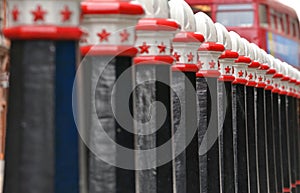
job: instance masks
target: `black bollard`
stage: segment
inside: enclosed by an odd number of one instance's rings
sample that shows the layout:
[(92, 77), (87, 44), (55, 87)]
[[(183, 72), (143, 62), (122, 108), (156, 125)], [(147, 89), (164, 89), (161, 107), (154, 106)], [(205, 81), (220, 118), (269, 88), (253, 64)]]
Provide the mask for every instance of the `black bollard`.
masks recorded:
[[(149, 18), (141, 19), (136, 27), (137, 31), (137, 42), (136, 44), (139, 49), (139, 54), (134, 61), (135, 73), (134, 71), (136, 88), (134, 94), (135, 102), (134, 106), (135, 110), (134, 112), (137, 123), (136, 128), (136, 150), (142, 151), (151, 149), (154, 151), (144, 154), (141, 153), (136, 155), (136, 163), (139, 170), (136, 172), (137, 184), (137, 192), (166, 193), (173, 193), (173, 187), (174, 183), (173, 176), (173, 145), (171, 140), (173, 129), (172, 121), (171, 79), (171, 66), (175, 60), (170, 54), (171, 46), (171, 42), (180, 26), (174, 21), (167, 19), (168, 10), (162, 7), (158, 17), (167, 16), (164, 18)], [(150, 109), (150, 105), (155, 102), (160, 102), (164, 109), (160, 106), (154, 106)], [(166, 3), (162, 1), (155, 1), (162, 6)], [(143, 135), (146, 131), (148, 135)], [(164, 149), (159, 148), (164, 145)]]
[(247, 151), (248, 151), (246, 123), (245, 90), (245, 85), (247, 82), (245, 78), (245, 70), (247, 65), (251, 62), (250, 58), (240, 55), (238, 59), (236, 60), (234, 65), (235, 79), (233, 83), (232, 90), (232, 98), (233, 120), (234, 147), (235, 163), (235, 179), (236, 187), (237, 191), (242, 192), (249, 192), (248, 175), (248, 162)]
[(255, 128), (255, 104), (254, 99), (255, 87), (257, 83), (255, 79), (255, 74), (256, 68), (260, 67), (258, 62), (253, 61), (248, 65), (247, 74), (246, 95), (246, 109), (247, 113), (246, 120), (247, 129), (248, 141), (248, 156), (249, 164), (248, 162), (249, 172), (249, 180), (250, 192), (255, 193), (259, 192), (258, 180), (257, 175), (258, 177), (257, 158), (257, 140), (256, 135), (257, 137), (257, 132)]
[[(220, 152), (221, 160), (221, 174), (222, 190), (225, 192), (235, 192), (235, 188), (234, 161), (234, 150), (233, 135), (232, 112), (232, 82), (236, 79), (233, 75), (234, 70), (233, 69), (233, 63), (239, 56), (237, 52), (226, 50), (220, 57), (219, 59), (221, 75), (219, 79), (218, 90), (219, 100), (219, 112), (218, 110), (220, 128), (222, 129), (220, 136), (220, 142), (221, 154)], [(230, 41), (229, 39), (225, 41)]]
[(11, 41), (11, 68), (8, 115), (5, 174), (4, 185), (4, 192), (15, 193), (44, 192), (55, 193), (70, 192), (79, 193), (79, 186), (78, 141), (78, 136), (72, 113), (72, 91), (77, 61), (78, 43), (82, 33), (78, 27), (79, 21), (79, 1), (61, 1), (59, 9), (51, 9), (57, 5), (58, 1), (15, 1), (10, 3), (8, 9), (10, 26), (3, 32)]
[[(280, 130), (281, 143), (282, 159), (282, 165), (283, 185), (283, 193), (290, 192), (291, 192), (292, 187), (291, 186), (291, 163), (290, 152), (289, 141), (290, 143), (289, 137), (290, 139), (289, 134), (287, 126), (287, 99), (286, 95), (287, 93), (285, 89), (284, 83), (286, 79), (285, 75), (281, 74), (281, 78), (282, 77), (280, 82), (278, 82), (278, 88), (280, 89), (279, 96), (279, 110)], [(282, 63), (278, 64), (281, 65), (280, 68), (282, 71)]]
[(220, 156), (219, 154), (220, 148), (219, 144), (218, 111), (218, 103), (217, 105), (218, 97), (218, 80), (220, 73), (218, 70), (218, 59), (224, 50), (224, 46), (223, 45), (211, 42), (206, 42), (202, 44), (198, 51), (199, 57), (199, 72), (196, 74), (197, 78), (197, 84), (198, 106), (198, 114), (199, 118), (198, 123), (200, 150), (200, 180), (201, 192), (212, 193), (217, 193), (221, 191), (220, 182), (220, 166), (219, 160)]
[[(134, 47), (135, 39), (135, 31), (134, 27), (140, 18), (144, 13), (142, 6), (130, 2), (116, 1), (112, 2), (98, 1), (84, 1), (81, 5), (83, 18), (83, 22), (82, 26), (85, 31), (85, 39), (82, 40), (81, 49), (81, 54), (84, 57), (78, 72), (78, 82), (79, 118), (81, 127), (80, 130), (81, 136), (88, 148), (86, 158), (86, 172), (83, 176), (83, 181), (86, 187), (82, 190), (92, 193), (100, 192), (115, 193), (134, 193), (136, 188), (135, 176), (134, 145), (135, 144), (132, 113), (133, 105), (133, 99), (129, 97), (133, 89), (134, 76), (133, 75), (132, 61), (138, 50)], [(126, 154), (122, 147), (130, 149)], [(101, 17), (106, 19), (96, 19)]]
[(266, 58), (268, 63), (270, 67), (267, 71), (265, 78), (266, 87), (265, 88), (265, 116), (267, 135), (268, 156), (268, 160), (267, 160), (269, 164), (268, 170), (269, 178), (269, 185), (270, 193), (277, 193), (278, 191), (278, 182), (277, 177), (276, 162), (278, 162), (278, 160), (276, 160), (276, 153), (278, 153), (275, 147), (276, 140), (275, 139), (275, 128), (273, 120), (274, 120), (273, 111), (274, 111), (273, 102), (272, 103), (273, 97), (272, 90), (274, 89), (273, 82), (273, 77), (276, 72), (273, 62), (273, 58), (268, 58), (271, 56), (267, 54)]
[[(273, 87), (274, 87), (272, 91), (272, 101), (273, 113), (272, 111), (273, 117), (274, 136), (275, 142), (274, 147), (276, 150), (275, 156), (276, 162), (276, 167), (277, 185), (277, 189), (278, 193), (283, 192), (283, 165), (282, 154), (282, 150), (281, 145), (282, 147), (281, 134), (280, 116), (279, 95), (280, 90), (279, 87), (280, 80), (282, 76), (282, 74), (276, 69), (276, 73), (274, 74), (273, 79)], [(274, 64), (275, 66), (276, 67), (276, 61)]]
[[(174, 54), (176, 56), (181, 56), (176, 58), (176, 63), (172, 68), (172, 89), (174, 90), (173, 99), (173, 104), (174, 134), (180, 129), (184, 129), (184, 131), (179, 131), (184, 134), (183, 140), (175, 140), (175, 154), (179, 154), (175, 160), (176, 184), (176, 191), (184, 193), (200, 193), (199, 165), (198, 144), (197, 115), (196, 83), (196, 72), (198, 71), (197, 62), (197, 51), (199, 47), (204, 40), (204, 37), (200, 34), (196, 34), (193, 32), (179, 32), (173, 40)], [(181, 153), (176, 151), (180, 151), (182, 147), (176, 147), (178, 146), (186, 146), (185, 150)], [(194, 18), (193, 13), (191, 18)]]

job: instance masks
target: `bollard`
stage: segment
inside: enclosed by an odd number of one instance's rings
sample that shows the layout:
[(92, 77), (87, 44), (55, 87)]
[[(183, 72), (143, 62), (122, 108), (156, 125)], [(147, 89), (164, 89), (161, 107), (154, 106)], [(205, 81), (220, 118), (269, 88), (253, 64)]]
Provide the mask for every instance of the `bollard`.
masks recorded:
[(267, 142), (268, 152), (267, 157), (269, 181), (269, 187), (270, 193), (274, 192), (275, 193), (279, 192), (278, 191), (277, 186), (278, 179), (277, 181), (276, 161), (277, 162), (275, 153), (276, 154), (277, 153), (275, 147), (275, 142), (276, 142), (274, 133), (275, 133), (273, 121), (273, 111), (272, 96), (273, 82), (272, 78), (276, 72), (275, 68), (274, 67), (274, 59), (273, 57), (262, 50), (262, 52), (264, 56), (264, 61), (269, 65), (269, 69), (267, 71), (265, 75), (265, 81), (266, 87), (264, 88), (265, 90), (265, 117), (267, 136)]
[[(135, 150), (146, 150), (153, 149), (150, 153), (136, 155), (136, 163), (138, 168), (145, 168), (136, 172), (137, 182), (137, 192), (140, 193), (146, 192), (151, 193), (173, 193), (173, 167), (172, 154), (173, 152), (172, 143), (166, 143), (171, 140), (172, 134), (172, 119), (171, 104), (172, 100), (170, 87), (171, 83), (171, 66), (174, 62), (174, 58), (171, 55), (172, 41), (180, 26), (177, 22), (168, 18), (169, 14), (168, 1), (155, 0), (149, 1), (138, 0), (143, 4), (147, 14), (145, 18), (140, 20), (136, 26), (137, 34), (136, 46), (139, 50), (138, 56), (134, 59), (135, 75), (136, 78), (135, 83), (136, 86), (134, 96), (135, 97), (134, 112), (136, 121), (139, 122), (136, 126), (136, 133), (137, 133)], [(161, 105), (154, 106), (150, 109), (150, 105), (155, 102), (160, 102)], [(162, 152), (159, 147), (163, 145), (166, 148)], [(149, 135), (143, 135), (146, 131)]]
[(263, 58), (261, 53), (261, 49), (255, 44), (251, 43), (255, 54), (255, 59), (257, 63), (258, 68), (255, 69), (255, 75), (256, 73), (255, 79), (256, 83), (254, 97), (255, 109), (254, 107), (255, 113), (255, 128), (257, 135), (257, 163), (258, 171), (259, 191), (264, 192), (268, 191), (269, 184), (267, 159), (267, 146), (266, 142), (265, 113), (265, 102), (264, 89), (266, 85), (264, 77), (265, 69), (267, 69), (270, 67), (266, 64), (264, 64)]
[(232, 51), (232, 44), (230, 36), (228, 32), (222, 24), (216, 23), (215, 24), (217, 31), (218, 42), (224, 45), (226, 49), (220, 57), (219, 60), (221, 76), (220, 75), (218, 86), (218, 101), (219, 105), (218, 109), (219, 123), (219, 128), (221, 129), (220, 138), (220, 143), (221, 177), (221, 186), (222, 192), (235, 192), (234, 157), (233, 129), (232, 122), (232, 82), (236, 79), (233, 75), (234, 71), (233, 68), (234, 62), (239, 56), (237, 52)]
[(213, 22), (207, 15), (199, 11), (195, 16), (196, 22), (196, 32), (204, 35), (206, 42), (202, 44), (198, 51), (199, 60), (198, 62), (199, 70), (196, 75), (197, 79), (196, 89), (198, 97), (198, 110), (197, 114), (198, 118), (199, 141), (200, 145), (199, 148), (200, 158), (200, 182), (201, 192), (212, 193), (218, 193), (221, 191), (220, 182), (219, 148), (218, 107), (217, 101), (218, 99), (217, 88), (218, 80), (220, 73), (218, 70), (218, 59), (225, 49), (222, 44), (216, 43), (217, 39), (217, 33)]
[(79, 193), (78, 168), (78, 136), (72, 114), (72, 90), (76, 67), (78, 42), (82, 33), (78, 27), (80, 14), (79, 7), (79, 1), (66, 0), (62, 1), (49, 0), (43, 1), (19, 0), (9, 1), (8, 14), (9, 25), (4, 31), (5, 36), (11, 40), (10, 60), (11, 65), (10, 88), (9, 92), (10, 98), (9, 102), (6, 150), (6, 157), (4, 191), (8, 193), (31, 192), (53, 192), (57, 193), (68, 192)]
[[(144, 13), (143, 7), (135, 2), (127, 1), (102, 1), (86, 0), (81, 3), (82, 15), (82, 27), (84, 31), (84, 36), (81, 42), (80, 52), (84, 58), (78, 71), (77, 91), (79, 96), (79, 120), (81, 136), (88, 148), (83, 156), (82, 181), (83, 185), (82, 192), (97, 193), (95, 192), (118, 193), (134, 193), (136, 185), (135, 181), (135, 165), (133, 149), (135, 143), (133, 125), (133, 119), (130, 112), (133, 108), (133, 99), (129, 97), (133, 89), (134, 78), (133, 74), (132, 65), (133, 58), (136, 54), (138, 50), (134, 47), (135, 41), (135, 25)], [(126, 154), (122, 148), (127, 148), (130, 150)]]
[[(293, 77), (291, 82), (293, 90), (294, 96), (294, 113), (295, 123), (296, 133), (295, 137), (298, 139), (299, 139), (300, 135), (299, 126), (300, 125), (299, 118), (299, 95), (300, 93), (298, 92), (299, 86), (299, 78), (300, 78), (298, 70), (294, 68), (293, 71)], [(300, 144), (299, 140), (297, 140), (296, 141), (296, 152), (295, 152), (297, 156), (297, 166), (296, 187), (296, 191), (297, 193), (300, 192), (300, 155), (299, 157), (300, 149)]]
[(300, 174), (298, 173), (300, 169), (299, 160), (300, 162), (299, 151), (299, 140), (298, 142), (299, 136), (298, 124), (297, 115), (297, 95), (296, 90), (297, 78), (297, 74), (298, 70), (292, 66), (288, 65), (288, 75), (290, 78), (290, 80), (287, 86), (288, 86), (287, 91), (288, 89), (288, 100), (289, 108), (288, 106), (289, 115), (288, 115), (290, 120), (292, 120), (288, 123), (289, 125), (289, 129), (293, 132), (292, 136), (294, 144), (293, 145), (294, 150), (292, 153), (294, 158), (293, 162), (294, 162), (293, 172), (295, 177), (293, 185), (295, 190), (294, 192), (298, 192), (299, 190), (299, 180)]
[(239, 53), (239, 59), (235, 60), (234, 67), (234, 71), (235, 81), (233, 82), (232, 91), (233, 95), (232, 99), (233, 109), (233, 127), (234, 143), (235, 175), (236, 191), (247, 192), (249, 191), (248, 182), (248, 172), (247, 149), (247, 134), (245, 118), (246, 118), (245, 103), (245, 86), (246, 82), (245, 75), (245, 69), (247, 65), (251, 62), (250, 58), (246, 56), (246, 46), (242, 40), (239, 35), (231, 31), (229, 33), (231, 37), (233, 44), (233, 49)]
[(247, 40), (243, 39), (241, 40), (244, 41), (248, 52), (246, 55), (251, 59), (250, 63), (246, 64), (245, 72), (246, 86), (245, 96), (246, 118), (247, 137), (248, 151), (248, 170), (249, 184), (250, 192), (256, 193), (259, 191), (258, 188), (258, 178), (257, 180), (258, 173), (257, 162), (256, 164), (257, 156), (257, 150), (256, 152), (257, 144), (257, 139), (256, 141), (257, 132), (255, 129), (255, 113), (254, 108), (255, 110), (254, 95), (254, 90), (256, 85), (255, 78), (255, 70), (259, 65), (255, 60), (255, 56), (254, 51)]
[(280, 79), (284, 76), (280, 73), (278, 64), (281, 62), (277, 59), (274, 59), (273, 63), (275, 68), (276, 72), (273, 77), (272, 104), (273, 102), (273, 119), (274, 133), (276, 154), (275, 156), (276, 160), (276, 164), (277, 184), (277, 191), (279, 192), (283, 192), (283, 175), (284, 175), (283, 170), (282, 147), (281, 149), (282, 144), (281, 137), (281, 128), (279, 119), (280, 117), (279, 115), (280, 111), (279, 100), (279, 96), (280, 88), (279, 90), (280, 84)]
[(174, 142), (176, 155), (180, 153), (180, 146), (186, 146), (186, 148), (180, 155), (175, 158), (175, 163), (176, 191), (182, 193), (200, 193), (199, 165), (198, 146), (197, 116), (196, 91), (196, 72), (198, 71), (197, 62), (197, 51), (204, 39), (203, 35), (195, 33), (195, 20), (193, 12), (186, 2), (179, 0), (169, 0), (171, 18), (177, 21), (182, 26), (181, 31), (177, 34), (173, 40), (173, 54), (176, 64), (172, 66), (172, 89), (174, 90), (173, 99), (173, 104), (174, 134), (181, 128), (185, 130), (180, 132), (184, 134), (183, 139)]
[(278, 85), (280, 90), (279, 95), (279, 104), (280, 108), (279, 111), (280, 119), (281, 139), (282, 157), (283, 177), (283, 192), (291, 192), (292, 187), (291, 186), (291, 182), (292, 178), (291, 173), (291, 159), (290, 155), (289, 138), (289, 134), (287, 126), (287, 101), (286, 96), (287, 92), (285, 86), (286, 82), (289, 80), (285, 73), (285, 68), (284, 63), (278, 60), (278, 70), (281, 75), (282, 75), (280, 81)]
[(293, 82), (292, 73), (293, 67), (289, 65), (290, 64), (284, 62), (286, 79), (288, 79), (285, 83), (285, 90), (287, 91), (286, 95), (287, 99), (287, 127), (289, 135), (289, 147), (290, 151), (291, 177), (291, 192), (296, 192), (297, 185), (296, 181), (297, 177), (297, 157), (296, 144), (298, 139), (294, 136), (298, 136), (296, 134), (297, 129), (295, 129), (296, 121), (295, 123), (294, 114), (294, 110), (293, 110), (295, 103), (294, 105), (293, 96), (293, 91), (291, 83), (292, 80)]

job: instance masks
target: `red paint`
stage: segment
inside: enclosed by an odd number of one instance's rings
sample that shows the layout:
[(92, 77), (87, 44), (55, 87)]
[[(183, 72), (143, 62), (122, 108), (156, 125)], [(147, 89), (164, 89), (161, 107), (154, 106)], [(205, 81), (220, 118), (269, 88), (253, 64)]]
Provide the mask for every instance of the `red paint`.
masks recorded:
[(44, 26), (41, 25), (37, 26), (22, 26), (7, 28), (3, 30), (5, 36), (10, 39), (13, 40), (19, 39), (28, 40), (44, 39), (49, 40), (79, 40), (81, 37), (83, 33), (78, 27), (68, 27), (48, 26)]
[(177, 64), (172, 66), (172, 71), (176, 71), (187, 72), (198, 72), (199, 68), (198, 69), (197, 65), (191, 64), (183, 64), (177, 63)]
[(272, 68), (270, 68), (267, 72), (266, 74), (270, 74), (271, 75), (276, 73), (276, 70)]
[(73, 14), (72, 11), (71, 12), (68, 6), (65, 6), (63, 10), (60, 12), (62, 16), (62, 22), (70, 21), (72, 14)]
[(265, 87), (265, 90), (267, 90), (271, 91), (275, 88), (273, 86), (269, 85)]
[(265, 64), (261, 64), (260, 69), (263, 70), (269, 70), (270, 69), (269, 65)]
[(209, 62), (210, 69), (214, 69), (216, 64), (212, 59), (211, 62)]
[(288, 76), (283, 76), (281, 80), (282, 81), (289, 81), (290, 79), (290, 77)]
[(45, 10), (44, 11), (40, 5), (38, 5), (36, 9), (37, 10), (31, 11), (31, 12), (34, 17), (33, 21), (34, 19), (34, 22), (40, 21), (38, 20), (44, 21), (44, 18), (47, 13)]
[(149, 48), (152, 46), (148, 46), (146, 42), (145, 43), (144, 41), (142, 46), (139, 46), (140, 52), (141, 54), (145, 53), (149, 53)]
[(239, 76), (240, 77), (241, 77), (245, 74), (244, 73), (242, 70), (238, 72)]
[(199, 47), (198, 51), (210, 51), (223, 52), (225, 49), (225, 47), (221, 44), (213, 42), (206, 42), (202, 44), (201, 43), (200, 49)]
[(13, 21), (17, 22), (19, 19), (20, 12), (17, 6), (14, 6), (13, 11), (12, 9), (12, 13)]
[(239, 56), (240, 55), (236, 52), (229, 50), (225, 50), (219, 58), (219, 59), (234, 58), (238, 58)]
[(239, 84), (246, 85), (248, 81), (246, 79), (242, 78), (235, 78), (235, 81), (234, 79), (233, 84)]
[(163, 42), (162, 41), (161, 45), (157, 46), (159, 50), (159, 53), (165, 53), (166, 51), (166, 44), (165, 46)]
[(226, 74), (229, 74), (231, 72), (231, 68), (228, 66), (225, 68)]
[(121, 41), (122, 43), (128, 41), (130, 34), (126, 31), (128, 30), (124, 29), (123, 32), (120, 33)]
[(104, 41), (108, 42), (110, 40), (108, 39), (111, 34), (112, 33), (109, 33), (105, 30), (107, 29), (103, 29), (101, 33), (97, 33), (97, 35), (100, 39), (100, 42), (104, 42)]
[(180, 29), (180, 25), (175, 21), (170, 19), (154, 18), (143, 18), (145, 19), (140, 19), (136, 27), (136, 30), (139, 31), (176, 31)]
[(283, 74), (279, 73), (275, 73), (273, 77), (274, 78), (283, 78)]
[(204, 63), (203, 62), (199, 60), (197, 65), (198, 65), (199, 70), (201, 70), (203, 67)]
[(251, 59), (248, 57), (243, 56), (239, 56), (238, 59), (235, 60), (235, 63), (247, 63), (247, 64), (251, 63)]
[(262, 82), (258, 82), (260, 83), (257, 83), (256, 88), (265, 88), (266, 86), (266, 84)]
[(141, 5), (130, 3), (132, 2), (121, 2), (117, 1), (107, 2), (95, 1), (89, 0), (91, 1), (85, 1), (81, 3), (81, 7), (82, 13), (83, 15), (90, 14), (115, 14), (134, 15), (142, 15), (144, 14), (144, 10)]
[(247, 85), (245, 86), (254, 87), (258, 84), (254, 81), (249, 81), (245, 84)]
[(251, 72), (248, 77), (249, 77), (250, 80), (252, 80), (254, 76), (253, 75)]
[(206, 77), (212, 77), (216, 78), (220, 76), (221, 75), (219, 71), (217, 70), (201, 70), (195, 74), (197, 75), (195, 76), (199, 77), (203, 77), (201, 78)]
[(141, 56), (134, 58), (134, 64), (137, 65), (172, 65), (174, 62), (174, 58), (171, 56)]
[(191, 51), (191, 53), (187, 55), (188, 59), (188, 62), (192, 62), (194, 58), (194, 55), (192, 53)]
[(178, 32), (180, 33), (176, 34), (175, 39), (174, 37), (173, 42), (187, 42), (185, 43), (190, 42), (204, 42), (204, 36), (200, 34), (198, 34), (194, 32)]
[(175, 60), (178, 62), (180, 59), (181, 55), (179, 55), (176, 51), (173, 56), (174, 56)]
[(258, 62), (254, 61), (253, 60), (249, 66), (248, 64), (248, 68), (258, 68), (262, 65)]
[(86, 56), (86, 55), (93, 56), (128, 56), (132, 57), (136, 55), (138, 51), (135, 47), (129, 46), (118, 46), (108, 45), (104, 46), (100, 45), (96, 45), (94, 46), (82, 46), (80, 47), (81, 55)]
[(231, 75), (221, 75), (219, 79), (219, 81), (226, 82), (233, 82), (235, 79), (235, 77)]

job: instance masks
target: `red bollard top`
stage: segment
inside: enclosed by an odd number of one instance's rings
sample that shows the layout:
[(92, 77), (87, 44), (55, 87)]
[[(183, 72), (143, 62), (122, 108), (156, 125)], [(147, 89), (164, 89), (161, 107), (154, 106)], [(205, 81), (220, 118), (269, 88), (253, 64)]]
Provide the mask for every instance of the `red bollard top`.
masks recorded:
[(144, 14), (144, 10), (141, 5), (137, 4), (136, 2), (116, 0), (115, 1), (111, 0), (86, 0), (81, 3), (82, 15), (82, 28), (84, 32), (83, 38), (81, 40), (81, 51), (82, 55), (107, 55), (130, 56), (136, 56), (137, 50), (134, 46), (136, 34), (135, 33), (135, 26), (138, 21)]
[(246, 76), (246, 72), (247, 66), (251, 63), (251, 59), (252, 58), (248, 57), (248, 48), (246, 44), (246, 41), (242, 38), (236, 33), (232, 31), (230, 33), (229, 31), (233, 44), (233, 50), (237, 51), (239, 53), (239, 57), (235, 60), (234, 65), (234, 75), (235, 79), (233, 83), (234, 84), (241, 84), (245, 85), (247, 83)]
[(281, 71), (283, 75), (283, 77), (281, 79), (281, 92), (278, 94), (284, 95), (288, 95), (289, 93), (289, 87), (290, 77), (288, 72), (289, 68), (289, 64), (288, 64), (285, 62), (283, 62), (281, 67)]
[(218, 62), (219, 58), (225, 50), (225, 46), (217, 42), (217, 33), (216, 28), (210, 17), (208, 17), (205, 13), (201, 12), (199, 12), (195, 14), (196, 26), (196, 31), (204, 36), (206, 42), (203, 43), (198, 50), (198, 62), (199, 70), (196, 75), (198, 76), (196, 77), (218, 77), (222, 74), (219, 71), (219, 67)]
[(82, 32), (79, 27), (80, 17), (80, 0), (45, 0), (41, 1), (33, 0), (10, 0), (8, 6), (8, 27), (3, 31), (5, 36), (10, 39), (31, 40), (37, 39), (54, 40), (79, 40), (82, 34)]
[(257, 74), (257, 83), (256, 87), (259, 88), (263, 88), (265, 89), (267, 85), (266, 82), (266, 75), (268, 71), (270, 68), (267, 58), (267, 53), (263, 50), (258, 47), (257, 46), (258, 57), (260, 58), (259, 60), (261, 64), (259, 68), (255, 70), (257, 70), (256, 76)]
[(287, 66), (288, 70), (287, 68), (287, 73), (290, 79), (287, 85), (288, 94), (286, 95), (297, 98), (296, 88), (295, 87), (297, 82), (296, 75), (296, 70), (298, 69), (296, 69), (290, 65)]
[(261, 64), (258, 59), (257, 52), (256, 52), (254, 44), (250, 43), (247, 40), (247, 44), (248, 54), (252, 61), (249, 64), (246, 69), (246, 78), (247, 82), (246, 86), (252, 87), (256, 87), (258, 82), (257, 81), (257, 69), (260, 68)]
[(273, 77), (275, 73), (276, 75), (276, 70), (274, 65), (274, 61), (275, 59), (272, 55), (268, 54), (266, 55), (266, 59), (270, 67), (267, 71), (265, 77), (266, 77), (265, 81), (266, 85), (265, 90), (270, 90), (271, 92), (274, 88)]
[(155, 0), (138, 0), (143, 6), (146, 12), (145, 18), (140, 19), (136, 27), (137, 34), (136, 47), (138, 48), (138, 52), (137, 56), (134, 60), (134, 64), (137, 65), (157, 64), (160, 65), (171, 65), (174, 63), (174, 59), (171, 54), (172, 48), (172, 41), (175, 35), (180, 29), (180, 25), (176, 21), (169, 18), (169, 7), (167, 1)]
[(273, 77), (274, 85), (273, 84), (274, 88), (272, 91), (274, 93), (280, 93), (281, 91), (282, 86), (280, 85), (282, 84), (281, 79), (282, 79), (284, 75), (282, 73), (281, 69), (282, 63), (279, 59), (275, 59), (274, 61), (274, 65), (276, 70), (276, 72)]
[(238, 52), (232, 50), (232, 43), (231, 38), (227, 30), (222, 24), (216, 23), (215, 24), (217, 32), (217, 36), (218, 40), (217, 41), (225, 46), (226, 49), (219, 58), (220, 70), (221, 75), (219, 78), (220, 81), (228, 82), (232, 82), (235, 80), (234, 71), (234, 66), (235, 60), (237, 60), (239, 56)]
[(171, 66), (173, 71), (192, 72), (197, 72), (199, 69), (197, 65), (198, 58), (197, 55), (197, 51), (200, 46), (204, 41), (204, 36), (199, 33), (195, 33), (196, 28), (196, 24), (194, 14), (192, 10), (188, 4), (184, 1), (180, 0), (169, 0), (170, 12), (171, 18), (178, 22), (181, 26), (181, 32), (178, 33), (173, 40), (173, 45), (172, 54), (175, 60), (175, 65)]

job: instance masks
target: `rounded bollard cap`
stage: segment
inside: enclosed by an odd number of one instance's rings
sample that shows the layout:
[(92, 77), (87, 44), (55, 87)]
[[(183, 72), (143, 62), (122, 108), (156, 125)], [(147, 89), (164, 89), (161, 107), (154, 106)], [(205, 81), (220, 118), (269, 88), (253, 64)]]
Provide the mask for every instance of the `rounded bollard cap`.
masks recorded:
[(194, 32), (196, 31), (196, 23), (195, 19), (194, 14), (190, 6), (183, 0), (171, 0), (170, 2), (169, 0), (170, 14), (170, 18), (173, 19), (179, 23), (181, 27), (181, 31)]
[(169, 8), (168, 1), (156, 0), (137, 0), (143, 7), (145, 11), (145, 15), (143, 19), (140, 19), (136, 27), (137, 32), (138, 31), (177, 31), (180, 27), (179, 23), (169, 18), (170, 14), (170, 10)]
[(232, 51), (232, 45), (230, 36), (227, 30), (223, 25), (219, 23), (215, 23), (215, 25), (217, 32), (217, 43), (223, 44), (226, 50), (225, 50), (219, 58), (220, 69), (221, 75), (219, 78), (220, 81), (233, 82), (235, 79), (234, 75), (233, 77), (234, 72), (233, 65), (234, 62), (239, 56), (238, 52)]
[(204, 36), (206, 42), (217, 42), (217, 33), (216, 28), (213, 22), (209, 16), (202, 12), (199, 12), (194, 15), (196, 23), (196, 31)]

